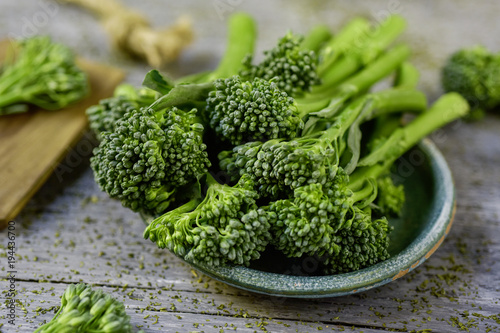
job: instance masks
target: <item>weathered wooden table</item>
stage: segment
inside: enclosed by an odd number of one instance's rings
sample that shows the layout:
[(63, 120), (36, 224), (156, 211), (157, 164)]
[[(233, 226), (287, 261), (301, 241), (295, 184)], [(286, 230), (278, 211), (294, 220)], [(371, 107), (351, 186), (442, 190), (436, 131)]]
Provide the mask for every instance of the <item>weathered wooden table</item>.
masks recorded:
[[(155, 244), (142, 239), (143, 225), (139, 217), (102, 193), (94, 182), (88, 162), (93, 141), (86, 135), (54, 171), (53, 175), (15, 220), (16, 246), (16, 317), (14, 326), (8, 323), (6, 302), (9, 284), (6, 280), (7, 262), (5, 250), (8, 240), (6, 230), (0, 233), (1, 258), (0, 273), (1, 299), (0, 332), (30, 332), (53, 316), (65, 288), (71, 283), (86, 282), (110, 292), (125, 303), (133, 324), (149, 332), (252, 332), (256, 331), (287, 332), (342, 331), (367, 332), (395, 331), (400, 332), (500, 332), (500, 114), (490, 114), (484, 120), (474, 123), (457, 122), (447, 127), (439, 137), (431, 137), (444, 154), (454, 175), (457, 193), (457, 211), (451, 232), (437, 252), (421, 266), (395, 282), (352, 296), (314, 300), (267, 297), (242, 291), (211, 279), (197, 272), (166, 251), (158, 250)], [(406, 2), (395, 0), (359, 1), (245, 1), (241, 0), (179, 1), (146, 0), (139, 3), (129, 0), (128, 4), (151, 16), (156, 25), (167, 25), (181, 14), (189, 14), (193, 20), (198, 39), (180, 60), (164, 69), (174, 76), (214, 67), (225, 47), (225, 22), (231, 12), (242, 10), (252, 13), (257, 19), (260, 31), (259, 50), (267, 48), (288, 29), (303, 32), (316, 23), (325, 23), (335, 29), (357, 14), (378, 20), (391, 12), (398, 12), (408, 19), (409, 27), (402, 39), (410, 43), (414, 51), (412, 60), (422, 73), (421, 87), (433, 101), (440, 93), (439, 68), (448, 54), (459, 47), (480, 43), (498, 52), (500, 1), (469, 2), (464, 0)], [(48, 33), (79, 51), (83, 57), (126, 68), (129, 83), (139, 84), (149, 67), (113, 53), (109, 48), (106, 35), (92, 17), (76, 8), (47, 0), (25, 1), (3, 0), (0, 4), (0, 35), (16, 36), (37, 33)]]

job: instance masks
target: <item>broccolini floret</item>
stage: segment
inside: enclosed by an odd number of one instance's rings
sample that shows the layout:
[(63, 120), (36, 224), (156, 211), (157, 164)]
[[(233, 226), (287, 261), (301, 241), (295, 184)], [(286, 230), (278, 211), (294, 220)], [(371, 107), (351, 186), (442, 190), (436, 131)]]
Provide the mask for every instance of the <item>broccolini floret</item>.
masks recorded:
[(34, 331), (34, 333), (39, 333), (60, 332), (65, 333), (80, 332), (84, 333), (99, 332), (132, 333), (134, 331), (130, 322), (130, 318), (126, 311), (123, 303), (115, 299), (101, 289), (93, 290), (91, 286), (83, 283), (72, 284), (67, 287), (61, 298), (61, 305), (57, 312), (51, 320)]
[(470, 103), (472, 111), (470, 119), (480, 119), (484, 114), (484, 112), (492, 109), (500, 105), (500, 55), (492, 53), (484, 47), (479, 45), (474, 47), (461, 49), (452, 54), (447, 60), (442, 69), (442, 83), (443, 87), (446, 92), (458, 92)]
[(166, 95), (150, 106), (133, 110), (125, 114), (118, 122), (113, 132), (105, 132), (99, 145), (94, 151), (94, 155), (91, 159), (91, 165), (96, 181), (102, 189), (112, 197), (121, 200), (123, 205), (133, 210), (156, 214), (163, 212), (175, 198), (173, 194), (177, 188), (194, 181), (205, 173), (210, 165), (203, 140), (203, 125), (199, 122), (196, 109), (186, 112), (174, 106), (165, 106), (161, 104), (170, 96)]
[(244, 61), (244, 69), (239, 73), (244, 80), (251, 80), (257, 77), (265, 80), (269, 80), (273, 79), (279, 89), (292, 96), (305, 92), (310, 91), (311, 87), (319, 83), (320, 81), (316, 70), (318, 62), (317, 54), (314, 51), (301, 48), (302, 36), (289, 32), (282, 37), (272, 49), (264, 51), (264, 59), (257, 65), (252, 64), (253, 56), (248, 56)]
[(405, 195), (404, 186), (401, 184), (395, 184), (389, 173), (387, 175), (379, 177), (377, 180), (378, 194), (376, 199), (374, 203), (380, 211), (381, 214), (389, 217), (392, 216), (399, 216), (401, 215), (406, 196)]
[(89, 126), (100, 139), (102, 132), (112, 132), (117, 124), (118, 120), (122, 118), (126, 113), (139, 108), (148, 106), (154, 102), (159, 96), (155, 91), (147, 88), (136, 88), (129, 84), (121, 84), (115, 89), (114, 96), (99, 101), (99, 104), (91, 106), (85, 111), (89, 122)]
[(370, 266), (387, 259), (391, 256), (388, 251), (389, 245), (389, 235), (391, 230), (388, 221), (385, 217), (379, 218), (372, 218), (369, 207), (364, 210), (354, 205), (351, 217), (336, 234), (333, 240), (335, 251), (330, 255), (324, 256), (324, 260), (322, 263), (324, 273), (329, 274), (336, 274), (354, 271)]
[(295, 101), (284, 92), (280, 90), (274, 80), (268, 81), (258, 78), (248, 81), (241, 80), (239, 76), (233, 76), (225, 79), (219, 79), (214, 82), (215, 88), (209, 95), (207, 99), (207, 109), (209, 113), (210, 125), (220, 137), (234, 144), (239, 144), (250, 141), (283, 138), (294, 138), (303, 125)]
[(236, 185), (232, 186), (218, 183), (210, 174), (206, 174), (206, 182), (207, 190), (203, 198), (199, 197), (194, 198), (185, 204), (162, 215), (151, 222), (144, 232), (144, 237), (156, 242), (160, 248), (166, 248), (185, 259), (195, 263), (216, 266), (226, 263), (249, 266), (250, 261), (258, 258), (270, 240), (269, 225), (272, 214), (256, 206), (257, 193), (254, 189), (253, 182), (249, 177), (243, 176)]
[(56, 110), (78, 101), (85, 97), (89, 90), (87, 74), (77, 66), (73, 52), (63, 44), (54, 42), (47, 36), (35, 36), (14, 42), (17, 53), (11, 56), (0, 71), (0, 115), (27, 111), (29, 105), (34, 105), (47, 110)]

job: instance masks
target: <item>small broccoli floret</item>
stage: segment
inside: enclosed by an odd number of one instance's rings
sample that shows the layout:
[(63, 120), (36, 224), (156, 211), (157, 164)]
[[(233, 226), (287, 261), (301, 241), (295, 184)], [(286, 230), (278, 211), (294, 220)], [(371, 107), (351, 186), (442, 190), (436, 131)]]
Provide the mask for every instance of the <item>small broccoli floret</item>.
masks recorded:
[(100, 100), (99, 104), (91, 106), (86, 110), (86, 114), (89, 121), (89, 126), (100, 139), (102, 132), (112, 132), (117, 124), (118, 120), (122, 118), (127, 112), (151, 105), (159, 96), (155, 91), (147, 88), (136, 88), (129, 84), (121, 84), (115, 89), (114, 96), (112, 97)]
[(303, 123), (294, 100), (278, 88), (274, 80), (268, 81), (256, 77), (251, 81), (242, 81), (238, 75), (215, 81), (215, 90), (210, 93), (206, 103), (211, 126), (221, 138), (228, 141), (232, 144), (236, 145), (251, 141), (259, 140), (263, 141), (278, 138), (294, 138), (302, 127)]
[(76, 65), (74, 53), (63, 44), (53, 42), (48, 36), (36, 36), (16, 42), (17, 54), (12, 57), (13, 61), (7, 62), (0, 72), (0, 115), (28, 111), (28, 105), (32, 104), (47, 110), (60, 109), (85, 97), (89, 90), (87, 74)]
[(373, 265), (390, 257), (388, 250), (389, 244), (389, 234), (391, 229), (386, 218), (373, 219), (369, 209), (363, 210), (354, 205), (351, 217), (335, 235), (331, 240), (338, 246), (333, 254), (325, 257), (324, 266), (324, 270), (326, 274), (336, 274), (349, 272), (357, 270)]
[(111, 296), (111, 294), (106, 293), (101, 289), (93, 290), (91, 286), (83, 283), (72, 284), (67, 287), (61, 298), (61, 305), (52, 319), (34, 331), (34, 333), (41, 333), (58, 332), (62, 333), (77, 332), (106, 332), (129, 333), (135, 332), (130, 322), (130, 317), (126, 312), (124, 304)]
[(236, 177), (246, 174), (253, 179), (259, 192), (272, 199), (293, 196), (294, 189), (307, 184), (324, 184), (329, 174), (335, 171), (334, 167), (338, 161), (337, 152), (329, 141), (317, 137), (307, 136), (288, 141), (279, 139), (263, 142), (253, 142), (235, 147), (232, 151), (222, 152), (219, 156), (221, 168)]
[(126, 113), (138, 108), (140, 107), (136, 102), (131, 100), (124, 96), (118, 96), (100, 100), (99, 104), (89, 107), (86, 112), (89, 122), (89, 126), (97, 136), (99, 138), (101, 137), (101, 133), (106, 132), (113, 132), (118, 120), (122, 118)]
[(332, 255), (339, 252), (339, 247), (334, 241), (339, 230), (350, 224), (349, 220), (353, 213), (355, 207), (366, 207), (372, 203), (377, 194), (375, 181), (371, 179), (358, 191), (354, 192), (349, 188), (349, 177), (342, 168), (338, 167), (333, 175), (329, 176), (324, 185), (318, 184), (311, 184), (302, 186), (295, 189), (292, 197), (272, 202), (268, 208), (277, 215), (271, 228), (274, 236), (272, 241), (277, 248), (290, 257), (299, 257), (303, 255), (317, 256)]
[(392, 179), (390, 175), (385, 175), (377, 179), (378, 193), (377, 199), (375, 201), (376, 205), (380, 211), (381, 214), (387, 216), (400, 216), (402, 211), (403, 206), (405, 202), (405, 196), (404, 187), (402, 184), (396, 185)]
[(121, 200), (123, 205), (133, 210), (154, 214), (162, 213), (174, 199), (172, 195), (178, 187), (188, 184), (206, 173), (210, 165), (202, 138), (204, 128), (196, 116), (196, 109), (186, 112), (175, 107), (162, 108), (146, 107), (126, 113), (118, 122), (114, 131), (104, 133), (100, 144), (94, 151), (94, 155), (91, 159), (91, 166), (94, 172), (95, 178), (100, 187), (112, 197)]
[(330, 255), (338, 250), (332, 239), (336, 232), (341, 226), (348, 211), (353, 203), (352, 198), (353, 192), (347, 188), (348, 177), (342, 169), (335, 167), (324, 185), (315, 183), (297, 187), (290, 198), (275, 201), (270, 204), (269, 209), (277, 215), (271, 228), (273, 235), (273, 244), (286, 255), (290, 257), (299, 257), (305, 254), (322, 256), (326, 254)]
[(471, 119), (478, 119), (482, 117), (483, 113), (500, 105), (500, 55), (492, 53), (483, 46), (476, 46), (474, 47), (461, 49), (452, 54), (447, 60), (442, 69), (442, 83), (443, 87), (446, 92), (456, 92), (460, 94), (468, 101), (472, 108)]
[(156, 242), (160, 248), (166, 248), (187, 260), (197, 263), (215, 266), (225, 263), (229, 263), (248, 266), (251, 261), (258, 258), (270, 240), (269, 220), (273, 218), (271, 213), (263, 209), (258, 208), (255, 201), (258, 195), (253, 188), (253, 183), (249, 177), (242, 177), (234, 187), (218, 183), (212, 176), (207, 175), (207, 182), (208, 188), (203, 199), (194, 199), (183, 205), (155, 219), (145, 230), (144, 237)]
[(318, 58), (315, 52), (311, 50), (301, 49), (300, 44), (304, 37), (288, 32), (285, 36), (280, 39), (275, 47), (264, 52), (265, 58), (257, 65), (252, 65), (252, 57), (248, 56), (244, 61), (245, 68), (239, 74), (246, 80), (250, 80), (257, 77), (267, 80), (274, 79), (278, 87), (283, 91), (292, 96), (310, 91), (311, 87), (320, 83), (316, 70)]

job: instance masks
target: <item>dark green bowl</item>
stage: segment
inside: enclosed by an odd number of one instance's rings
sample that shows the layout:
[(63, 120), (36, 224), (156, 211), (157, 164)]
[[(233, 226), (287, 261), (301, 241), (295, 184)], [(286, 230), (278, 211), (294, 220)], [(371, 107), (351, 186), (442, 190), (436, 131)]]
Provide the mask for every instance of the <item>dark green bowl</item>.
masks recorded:
[(236, 287), (253, 292), (284, 297), (297, 297), (308, 298), (331, 297), (356, 293), (380, 286), (400, 278), (430, 257), (443, 241), (450, 229), (455, 209), (455, 193), (451, 173), (444, 158), (432, 142), (426, 139), (399, 160), (394, 175), (396, 180), (404, 184), (407, 198), (402, 217), (397, 219), (391, 219), (390, 224), (395, 228), (391, 234), (390, 258), (373, 266), (350, 273), (324, 276), (314, 275), (319, 259), (311, 257), (291, 260), (284, 257), (275, 251), (266, 251), (259, 260), (255, 261), (250, 267), (232, 266), (210, 267), (185, 261), (199, 271), (215, 279)]

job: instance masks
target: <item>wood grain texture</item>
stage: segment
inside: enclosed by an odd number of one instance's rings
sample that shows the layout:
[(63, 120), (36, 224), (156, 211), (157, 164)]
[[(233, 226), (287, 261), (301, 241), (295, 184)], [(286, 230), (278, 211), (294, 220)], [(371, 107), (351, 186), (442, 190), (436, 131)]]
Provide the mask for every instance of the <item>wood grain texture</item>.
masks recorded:
[[(430, 136), (442, 151), (453, 173), (457, 193), (457, 208), (452, 228), (444, 242), (426, 262), (400, 279), (375, 289), (355, 295), (317, 300), (276, 298), (253, 294), (225, 285), (197, 272), (174, 256), (141, 237), (144, 227), (139, 217), (99, 190), (88, 164), (88, 153), (73, 149), (66, 155), (76, 157), (70, 161), (64, 158), (57, 170), (68, 170), (63, 173), (53, 173), (15, 220), (18, 280), (17, 317), (14, 327), (7, 323), (5, 304), (7, 281), (6, 252), (0, 251), (0, 331), (29, 333), (53, 316), (63, 291), (69, 283), (86, 282), (103, 289), (124, 302), (132, 323), (148, 332), (363, 332), (367, 333), (398, 332), (480, 333), (500, 331), (500, 114), (489, 114), (485, 120), (475, 123), (457, 122)], [(440, 93), (439, 66), (448, 54), (460, 46), (482, 43), (492, 49), (499, 50), (498, 42), (500, 1), (469, 2), (464, 0), (403, 2), (382, 0), (364, 1), (306, 1), (292, 0), (282, 1), (205, 1), (187, 0), (175, 3), (157, 0), (140, 1), (123, 0), (149, 15), (154, 22), (174, 21), (177, 14), (188, 13), (194, 18), (197, 40), (178, 63), (164, 70), (177, 75), (214, 67), (224, 48), (225, 21), (231, 10), (245, 10), (256, 16), (261, 30), (259, 51), (270, 45), (289, 27), (301, 32), (318, 23), (326, 23), (335, 29), (357, 14), (373, 19), (395, 8), (409, 20), (408, 32), (403, 37), (415, 51), (412, 59), (423, 75), (420, 87), (433, 101)], [(60, 5), (57, 16), (41, 31), (49, 32), (78, 49), (87, 58), (117, 65), (129, 70), (129, 83), (139, 84), (149, 68), (108, 51), (104, 33), (92, 18), (74, 9)], [(42, 7), (37, 0), (15, 1), (0, 1), (0, 20), (4, 25), (3, 32), (22, 33), (23, 25), (16, 24), (21, 17), (30, 20)], [(87, 147), (91, 139), (85, 135), (75, 146)], [(7, 232), (1, 231), (0, 246), (7, 247)]]
[[(88, 74), (90, 89), (90, 95), (83, 100), (63, 109), (55, 111), (49, 111), (38, 109), (21, 114), (10, 115), (0, 117), (0, 228), (4, 228), (7, 222), (17, 216), (26, 203), (39, 188), (70, 149), (83, 135), (88, 125), (85, 113), (86, 108), (96, 103), (101, 99), (110, 96), (117, 84), (123, 80), (125, 74), (119, 69), (83, 60), (78, 60), (79, 66)], [(9, 42), (2, 42), (0, 46), (0, 55), (8, 46)]]

